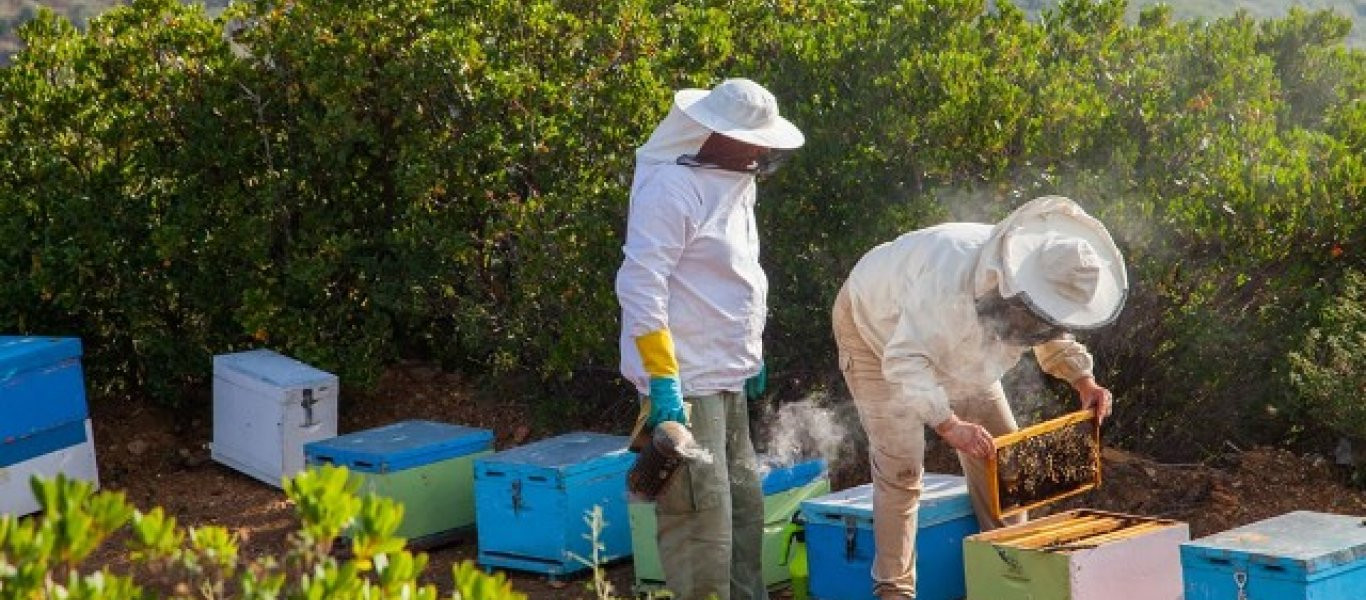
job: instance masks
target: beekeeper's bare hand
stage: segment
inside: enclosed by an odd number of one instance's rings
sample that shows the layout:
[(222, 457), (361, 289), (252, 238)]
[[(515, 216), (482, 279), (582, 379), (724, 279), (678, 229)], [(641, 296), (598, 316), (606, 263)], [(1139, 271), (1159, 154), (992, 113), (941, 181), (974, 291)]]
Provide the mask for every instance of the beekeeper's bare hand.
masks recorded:
[(1099, 419), (1103, 422), (1111, 413), (1113, 401), (1111, 391), (1097, 384), (1093, 377), (1086, 377), (1074, 383), (1074, 388), (1078, 393), (1082, 409), (1094, 409)]
[(985, 460), (994, 454), (995, 448), (993, 437), (982, 426), (962, 420), (955, 416), (951, 417), (934, 428), (944, 441), (957, 450), (977, 458)]

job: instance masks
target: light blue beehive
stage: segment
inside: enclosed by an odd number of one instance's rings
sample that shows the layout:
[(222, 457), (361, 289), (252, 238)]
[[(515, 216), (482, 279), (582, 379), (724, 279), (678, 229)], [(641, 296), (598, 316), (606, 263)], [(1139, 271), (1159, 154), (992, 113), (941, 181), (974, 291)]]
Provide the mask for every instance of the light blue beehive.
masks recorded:
[(627, 450), (628, 437), (581, 432), (562, 435), (483, 457), (475, 461), (475, 498), (479, 564), (486, 567), (502, 567), (556, 576), (572, 573), (589, 568), (572, 555), (588, 558), (593, 553), (584, 516), (596, 506), (601, 507), (606, 525), (598, 541), (604, 546), (598, 560), (607, 562), (631, 555), (625, 477), (636, 456)]
[(1181, 546), (1181, 558), (1186, 600), (1218, 600), (1239, 598), (1239, 590), (1250, 600), (1341, 600), (1366, 598), (1366, 527), (1361, 517), (1297, 511), (1191, 541)]

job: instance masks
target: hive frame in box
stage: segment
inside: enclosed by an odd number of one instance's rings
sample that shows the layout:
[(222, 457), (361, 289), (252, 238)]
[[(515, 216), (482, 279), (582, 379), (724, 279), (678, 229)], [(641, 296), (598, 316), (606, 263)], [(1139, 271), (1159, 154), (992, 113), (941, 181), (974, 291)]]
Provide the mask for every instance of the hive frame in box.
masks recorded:
[(1180, 544), (1189, 540), (1189, 528), (1184, 522), (1090, 509), (1074, 509), (1018, 525), (993, 530), (968, 537), (963, 542), (964, 564), (968, 600), (1022, 600), (1044, 598), (1083, 600), (1179, 600), (1182, 596)]
[(1002, 449), (1015, 444), (1023, 440), (1088, 421), (1096, 421), (1096, 416), (1094, 410), (1086, 409), (1033, 425), (1017, 431), (994, 438), (996, 450), (989, 458), (986, 465), (986, 478), (988, 487), (987, 507), (994, 518), (999, 519), (1025, 512), (1032, 509), (1097, 488), (1101, 484), (1100, 441), (1100, 428), (1098, 422), (1092, 431), (1095, 451), (1093, 457), (1095, 480), (1068, 491), (1041, 499), (1025, 505), (1002, 510), (999, 483), (999, 455)]

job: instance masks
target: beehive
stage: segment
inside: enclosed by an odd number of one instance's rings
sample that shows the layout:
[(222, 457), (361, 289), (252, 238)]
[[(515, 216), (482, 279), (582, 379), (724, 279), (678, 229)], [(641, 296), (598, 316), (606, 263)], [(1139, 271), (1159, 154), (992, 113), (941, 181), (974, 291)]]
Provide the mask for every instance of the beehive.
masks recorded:
[(395, 534), (407, 538), (410, 548), (427, 548), (451, 541), (473, 530), (474, 520), (473, 462), (477, 458), (491, 453), (493, 434), (488, 430), (422, 420), (410, 420), (306, 444), (304, 450), (308, 465), (335, 464), (345, 466), (361, 479), (360, 493), (373, 493), (396, 500), (404, 505), (403, 521)]
[(1366, 597), (1366, 522), (1363, 517), (1296, 511), (1189, 542), (1181, 547), (1186, 600), (1218, 600), (1244, 597), (1250, 600), (1333, 600)]
[[(802, 501), (829, 493), (830, 485), (823, 460), (813, 459), (788, 466), (768, 469), (762, 480), (762, 489), (764, 496), (764, 522), (762, 548), (762, 560), (765, 586), (778, 587), (788, 582), (790, 578), (786, 563), (786, 541), (784, 533)], [(654, 502), (630, 502), (629, 513), (632, 540), (636, 593), (644, 593), (664, 587), (664, 577), (657, 544), (657, 523)]]
[(968, 600), (1179, 600), (1182, 596), (1179, 544), (1189, 539), (1188, 525), (1180, 522), (1085, 509), (1061, 513), (1020, 525), (974, 535), (964, 540), (963, 547)]
[(998, 517), (1014, 515), (1100, 486), (1100, 444), (1099, 431), (1093, 411), (1085, 410), (1066, 415), (996, 438), (996, 454), (987, 462), (988, 510)]
[(284, 477), (291, 476), (303, 469), (305, 461), (303, 446), (307, 443), (335, 437), (337, 430), (337, 400), (339, 388), (337, 377), (296, 360), (269, 350), (254, 350), (239, 353), (215, 356), (213, 360), (213, 436), (211, 455), (213, 459), (275, 487), (281, 487)]
[(562, 435), (482, 457), (475, 460), (475, 497), (479, 564), (486, 567), (502, 567), (558, 576), (589, 568), (574, 556), (590, 559), (592, 548), (585, 516), (596, 506), (601, 508), (606, 526), (597, 541), (602, 545), (599, 558), (603, 563), (631, 555), (625, 476), (636, 456), (627, 449), (628, 437), (581, 432)]
[(81, 360), (82, 348), (80, 340), (72, 338), (0, 336), (0, 513), (22, 515), (35, 512), (40, 508), (29, 485), (31, 476), (51, 477), (61, 473), (70, 478), (87, 480), (98, 485), (94, 447), (87, 405)]
[[(806, 522), (806, 539), (810, 576), (810, 596), (822, 600), (865, 600), (873, 598), (872, 562), (876, 551), (873, 530), (872, 483), (803, 502), (801, 510)], [(979, 530), (964, 478), (959, 476), (927, 473), (923, 477), (923, 487), (918, 517), (916, 546), (917, 596), (920, 600), (958, 600), (964, 596), (962, 540)]]

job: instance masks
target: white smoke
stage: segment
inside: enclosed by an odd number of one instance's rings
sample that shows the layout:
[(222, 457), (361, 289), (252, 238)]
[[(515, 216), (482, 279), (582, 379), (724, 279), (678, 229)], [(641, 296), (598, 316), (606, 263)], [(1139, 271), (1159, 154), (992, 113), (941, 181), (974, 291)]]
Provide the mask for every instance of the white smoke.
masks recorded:
[(813, 458), (823, 458), (830, 469), (838, 464), (844, 453), (851, 450), (849, 436), (851, 432), (846, 415), (841, 415), (839, 410), (824, 405), (825, 395), (813, 394), (799, 401), (783, 404), (767, 419), (764, 452), (768, 460), (760, 468), (765, 470), (789, 466), (801, 461)]

